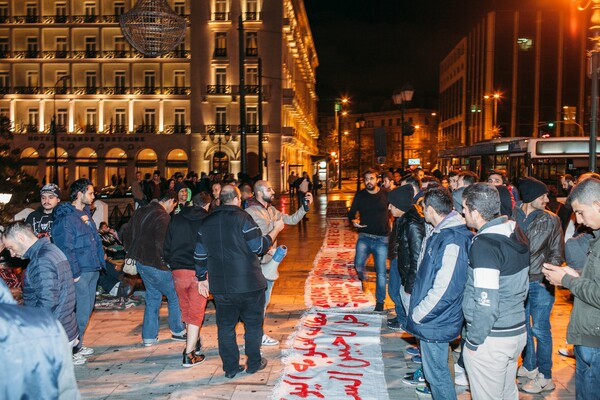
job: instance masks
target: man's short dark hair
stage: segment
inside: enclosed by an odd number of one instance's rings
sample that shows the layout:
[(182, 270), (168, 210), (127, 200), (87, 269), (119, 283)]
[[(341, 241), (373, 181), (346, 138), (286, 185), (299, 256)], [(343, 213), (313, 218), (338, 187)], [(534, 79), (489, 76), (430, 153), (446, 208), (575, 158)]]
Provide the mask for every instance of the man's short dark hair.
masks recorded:
[(459, 175), (459, 173), (455, 171), (450, 171), (447, 176), (449, 177), (447, 178), (451, 178)]
[(462, 198), (470, 211), (478, 211), (482, 218), (486, 221), (490, 221), (500, 216), (501, 210), (501, 204), (499, 192), (495, 185), (487, 183), (475, 183), (465, 188), (462, 194)]
[(600, 201), (600, 179), (594, 177), (590, 177), (582, 180), (575, 185), (571, 191), (567, 201), (569, 205), (574, 201), (578, 202), (585, 205), (591, 205), (595, 201)]
[(464, 171), (459, 174), (459, 178), (462, 177), (465, 185), (468, 186), (478, 182), (479, 181), (479, 177), (475, 172), (469, 171)]
[(378, 174), (377, 173), (374, 169), (370, 168), (367, 168), (363, 173), (363, 179), (365, 179), (368, 174), (373, 175), (377, 177)]
[(562, 178), (566, 181), (569, 181), (574, 183), (575, 181), (574, 177), (570, 174), (564, 174), (563, 176), (562, 174)]
[(166, 192), (159, 197), (158, 201), (161, 202), (166, 202), (170, 200), (177, 200), (178, 198), (178, 193), (173, 190), (167, 190)]
[(72, 183), (70, 187), (70, 197), (71, 201), (75, 201), (77, 198), (77, 194), (80, 193), (85, 193), (87, 190), (88, 186), (93, 186), (92, 182), (89, 179), (85, 178), (80, 178)]
[(209, 193), (205, 191), (201, 191), (192, 198), (192, 203), (194, 207), (203, 207), (211, 203), (212, 198), (210, 194)]
[(419, 192), (421, 189), (421, 179), (416, 176), (412, 174), (409, 174), (401, 178), (400, 183), (401, 186), (405, 184), (409, 184), (413, 187), (415, 194)]
[(451, 193), (446, 189), (442, 187), (435, 187), (430, 189), (425, 192), (423, 202), (424, 206), (428, 206), (433, 208), (439, 216), (445, 216), (453, 211), (453, 202)]
[(236, 186), (229, 184), (222, 186), (222, 188), (219, 197), (221, 204), (230, 204), (236, 197), (240, 198), (239, 190)]
[(109, 227), (108, 226), (108, 225), (106, 221), (102, 221), (99, 225), (98, 228), (101, 229), (105, 226)]

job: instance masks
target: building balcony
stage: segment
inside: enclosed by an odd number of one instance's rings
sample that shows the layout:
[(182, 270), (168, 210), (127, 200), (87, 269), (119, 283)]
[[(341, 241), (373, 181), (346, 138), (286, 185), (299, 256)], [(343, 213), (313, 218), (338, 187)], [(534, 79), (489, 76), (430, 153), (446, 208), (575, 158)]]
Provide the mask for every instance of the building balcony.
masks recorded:
[(129, 89), (128, 87), (120, 86), (116, 86), (114, 87), (104, 87), (102, 91), (104, 95), (122, 95), (129, 94)]
[(166, 125), (164, 128), (164, 132), (168, 134), (190, 134), (191, 132), (191, 126), (189, 125)]
[(207, 85), (207, 94), (232, 94), (232, 86), (230, 85)]
[(82, 87), (73, 87), (73, 94), (78, 95), (90, 95), (101, 94), (102, 91), (96, 86), (86, 86)]
[(219, 125), (206, 125), (206, 133), (209, 134), (231, 134), (231, 125), (217, 124)]
[(0, 95), (2, 95), (9, 94), (10, 92), (10, 91), (9, 87), (0, 87)]
[(260, 90), (260, 86), (258, 85), (246, 85), (244, 86), (245, 90), (245, 93), (250, 95), (259, 94)]
[(103, 57), (108, 59), (123, 58), (131, 58), (130, 51), (126, 50), (110, 50), (108, 51), (103, 51)]
[(231, 13), (225, 12), (213, 12), (212, 15), (212, 21), (231, 21), (230, 14)]
[(159, 90), (155, 87), (133, 87), (133, 94), (140, 95), (151, 95), (158, 94)]
[(84, 23), (94, 23), (99, 22), (101, 18), (99, 16), (93, 15), (76, 15), (72, 16), (72, 22), (77, 24)]
[(98, 58), (99, 54), (100, 53), (96, 50), (75, 50), (77, 51), (73, 51), (73, 58), (76, 59), (94, 58)]
[[(40, 16), (36, 15), (20, 15), (16, 16), (12, 16), (12, 22), (16, 24), (20, 24), (39, 23), (41, 19)], [(10, 22), (10, 17), (6, 17), (8, 18), (8, 22)]]
[(0, 59), (6, 59), (11, 58), (11, 55), (9, 50), (0, 50)]
[(188, 50), (174, 50), (162, 56), (162, 58), (172, 59), (173, 58), (178, 58), (187, 59), (191, 58), (191, 52)]
[(191, 87), (164, 87), (162, 91), (162, 94), (169, 95), (190, 95), (191, 91)]
[(40, 51), (38, 50), (27, 50), (23, 51), (19, 50), (14, 52), (13, 57), (16, 59), (35, 59), (40, 57)]
[(227, 48), (216, 48), (214, 49), (213, 58), (220, 58), (227, 57)]
[(69, 52), (66, 50), (60, 50), (56, 51), (43, 51), (43, 58), (46, 59), (65, 59), (69, 57)]
[(113, 133), (122, 134), (127, 133), (127, 127), (128, 126), (120, 124), (122, 125), (110, 125), (106, 128), (104, 129), (109, 133)]
[(257, 57), (258, 55), (258, 48), (246, 48), (245, 51), (245, 55), (248, 57)]
[[(246, 128), (246, 133), (249, 134), (257, 134), (259, 131), (260, 125), (248, 125), (247, 123)], [(267, 127), (264, 124), (262, 127), (262, 131), (263, 133), (265, 132)], [(238, 132), (241, 130), (241, 126), (238, 126)]]
[(25, 86), (16, 86), (12, 89), (14, 89), (14, 94), (42, 94), (42, 92), (41, 88), (37, 87)]
[(24, 131), (27, 133), (37, 133), (38, 131), (38, 125), (36, 124), (28, 124), (24, 125)]
[(157, 130), (156, 125), (149, 125), (144, 124), (136, 126), (135, 131), (135, 133), (143, 133), (147, 134), (152, 133), (157, 133)]
[(261, 13), (259, 12), (245, 12), (244, 15), (244, 20), (247, 21), (260, 21), (261, 19)]

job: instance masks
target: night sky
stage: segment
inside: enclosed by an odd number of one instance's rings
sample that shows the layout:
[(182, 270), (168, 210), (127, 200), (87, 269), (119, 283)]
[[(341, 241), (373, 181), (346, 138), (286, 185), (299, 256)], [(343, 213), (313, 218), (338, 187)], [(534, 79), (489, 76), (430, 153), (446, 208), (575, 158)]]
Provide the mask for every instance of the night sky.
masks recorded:
[(378, 111), (390, 107), (392, 91), (408, 82), (415, 88), (413, 106), (437, 108), (437, 103), (440, 62), (490, 6), (494, 0), (304, 0), (318, 54), (320, 65), (317, 70), (317, 91), (320, 99), (319, 108), (323, 113), (332, 108), (332, 100), (342, 95), (348, 95), (352, 100), (351, 111), (356, 112)]

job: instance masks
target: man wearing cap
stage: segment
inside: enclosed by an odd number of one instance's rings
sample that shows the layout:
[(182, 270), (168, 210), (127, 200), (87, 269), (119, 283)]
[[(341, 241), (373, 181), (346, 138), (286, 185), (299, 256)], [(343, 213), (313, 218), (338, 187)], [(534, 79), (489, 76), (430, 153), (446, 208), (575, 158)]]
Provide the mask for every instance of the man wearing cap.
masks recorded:
[(41, 206), (36, 210), (29, 214), (26, 219), (26, 222), (32, 226), (35, 234), (38, 238), (45, 237), (51, 237), (51, 229), (54, 219), (54, 210), (60, 201), (60, 189), (55, 183), (49, 183), (44, 185), (40, 192), (41, 200)]
[[(522, 202), (518, 202), (513, 210), (512, 217), (525, 233), (529, 241), (530, 258), (529, 281), (529, 290), (526, 302), (527, 342), (523, 357), (523, 363), (518, 372), (518, 376), (530, 379), (521, 389), (529, 393), (537, 393), (554, 390), (555, 386), (552, 380), (552, 336), (550, 322), (550, 314), (555, 300), (554, 293), (554, 287), (545, 279), (542, 269), (543, 263), (549, 263), (555, 265), (561, 265), (564, 258), (564, 242), (560, 219), (553, 213), (544, 209), (548, 201), (548, 189), (544, 183), (529, 177), (524, 177), (519, 180)], [(537, 342), (537, 347), (534, 343), (534, 336)]]
[(356, 248), (354, 263), (360, 281), (366, 280), (365, 264), (369, 255), (373, 255), (376, 273), (376, 305), (374, 311), (383, 312), (386, 293), (386, 259), (388, 248), (390, 228), (388, 216), (388, 207), (387, 192), (379, 190), (377, 173), (371, 169), (367, 169), (363, 174), (365, 188), (357, 192), (353, 200), (348, 216), (351, 223), (359, 232)]
[(396, 318), (388, 321), (388, 328), (395, 330), (404, 329), (406, 325), (406, 312), (408, 308), (413, 285), (417, 270), (419, 255), (425, 232), (425, 222), (421, 207), (413, 204), (414, 192), (411, 185), (405, 185), (391, 191), (388, 195), (389, 209), (395, 218), (392, 234), (394, 238), (390, 251), (390, 273), (388, 287), (388, 292), (395, 305)]
[(191, 201), (188, 201), (189, 196), (188, 187), (185, 183), (181, 182), (177, 182), (175, 185), (174, 190), (177, 195), (177, 204), (173, 212), (173, 216), (174, 215), (178, 214), (183, 208), (191, 205)]

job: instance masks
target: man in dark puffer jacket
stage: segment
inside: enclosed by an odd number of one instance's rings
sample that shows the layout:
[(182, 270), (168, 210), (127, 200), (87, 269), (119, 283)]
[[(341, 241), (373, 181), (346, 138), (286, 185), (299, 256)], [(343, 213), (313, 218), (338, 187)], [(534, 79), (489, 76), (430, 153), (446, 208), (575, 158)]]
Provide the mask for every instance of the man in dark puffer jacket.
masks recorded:
[[(66, 255), (46, 238), (38, 239), (30, 225), (24, 222), (20, 221), (11, 224), (7, 227), (3, 237), (4, 246), (9, 249), (14, 256), (30, 260), (24, 276), (23, 295), (24, 304), (33, 307), (44, 308), (50, 311), (56, 319), (60, 321), (72, 346), (76, 346), (79, 333), (75, 313), (76, 298), (72, 273)], [(81, 357), (74, 361), (77, 365), (85, 363), (85, 358)]]

